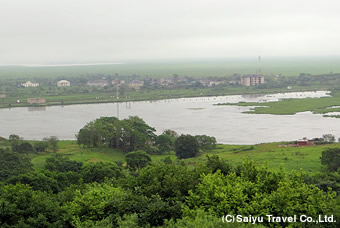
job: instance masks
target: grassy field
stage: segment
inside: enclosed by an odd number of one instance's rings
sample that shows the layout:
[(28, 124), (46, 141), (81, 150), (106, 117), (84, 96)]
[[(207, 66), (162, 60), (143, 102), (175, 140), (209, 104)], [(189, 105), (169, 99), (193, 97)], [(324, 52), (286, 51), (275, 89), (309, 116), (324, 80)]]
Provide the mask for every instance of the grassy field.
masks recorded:
[[(96, 148), (90, 149), (83, 149), (79, 147), (76, 141), (59, 141), (59, 149), (57, 153), (68, 157), (72, 160), (80, 161), (84, 163), (95, 162), (106, 162), (123, 161), (124, 163), (125, 157), (125, 153), (117, 150), (109, 149), (105, 148), (97, 149)], [(41, 153), (37, 154), (30, 154), (32, 163), (35, 170), (42, 170), (45, 164), (45, 160), (50, 157), (54, 155), (51, 153)], [(157, 161), (165, 158), (169, 156), (169, 155), (152, 155), (152, 160)], [(170, 155), (170, 156), (172, 160), (176, 160), (175, 155)]]
[[(288, 171), (302, 169), (308, 173), (313, 174), (321, 171), (322, 167), (320, 160), (321, 152), (327, 148), (340, 148), (340, 144), (325, 145), (301, 147), (279, 147), (280, 143), (269, 143), (265, 144), (262, 144), (250, 146), (246, 145), (219, 145), (213, 150), (202, 154), (198, 157), (183, 160), (186, 165), (191, 166), (195, 166), (206, 161), (207, 160), (206, 155), (216, 155), (231, 162), (233, 165), (237, 164), (241, 164), (244, 159), (252, 159), (258, 164), (266, 164), (271, 170), (277, 170), (281, 167)], [(103, 162), (124, 161), (125, 154), (119, 151), (110, 149), (82, 149), (77, 145), (75, 141), (60, 141), (59, 144), (60, 149), (57, 153), (67, 156), (72, 160), (80, 161), (85, 163), (102, 161)], [(47, 158), (53, 155), (50, 153), (42, 153), (37, 155), (32, 153), (31, 158), (35, 170), (41, 170), (44, 166), (46, 158)], [(171, 155), (151, 155), (153, 161), (158, 161), (170, 156), (172, 161), (176, 161), (176, 157), (172, 151)]]
[(338, 91), (333, 92), (331, 97), (314, 98), (294, 99), (284, 99), (279, 101), (273, 102), (262, 103), (252, 102), (248, 102), (233, 104), (226, 104), (226, 105), (249, 106), (261, 106), (259, 107), (255, 107), (251, 110), (245, 113), (263, 114), (286, 115), (290, 115), (295, 114), (299, 112), (311, 111), (316, 114), (323, 114), (335, 112), (339, 112), (340, 110), (339, 105), (340, 107), (340, 92)]
[[(175, 61), (171, 60), (167, 61), (132, 62), (128, 62), (124, 64), (102, 65), (74, 66), (60, 66), (38, 67), (10, 66), (0, 66), (0, 78), (31, 78), (70, 77), (99, 74), (113, 75), (116, 73), (120, 75), (139, 75), (143, 77), (169, 77), (175, 74), (183, 76), (201, 77), (212, 76), (229, 76), (235, 73), (242, 74), (255, 73), (258, 68), (258, 58), (256, 56), (251, 58), (214, 59), (190, 60)], [(264, 75), (277, 74), (281, 74), (287, 76), (297, 76), (301, 73), (309, 73), (314, 75), (332, 72), (340, 72), (340, 64), (339, 66), (340, 57), (266, 57), (262, 56), (262, 71)]]

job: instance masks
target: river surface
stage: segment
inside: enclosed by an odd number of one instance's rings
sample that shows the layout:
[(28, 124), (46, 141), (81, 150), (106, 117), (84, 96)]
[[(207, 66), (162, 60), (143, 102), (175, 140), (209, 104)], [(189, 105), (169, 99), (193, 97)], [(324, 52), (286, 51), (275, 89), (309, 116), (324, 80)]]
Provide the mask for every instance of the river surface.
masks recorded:
[(58, 106), (0, 109), (0, 136), (8, 138), (9, 134), (16, 134), (26, 139), (40, 140), (44, 137), (56, 136), (60, 139), (75, 140), (75, 134), (87, 123), (102, 116), (117, 116), (119, 108), (119, 118), (121, 119), (136, 115), (144, 119), (147, 124), (156, 128), (158, 134), (167, 129), (171, 129), (181, 134), (190, 134), (194, 135), (203, 134), (216, 137), (218, 143), (233, 144), (253, 144), (269, 142), (297, 140), (305, 137), (309, 138), (320, 137), (324, 134), (333, 134), (340, 138), (340, 118), (326, 118), (321, 115), (308, 112), (299, 113), (294, 115), (243, 114), (251, 107), (229, 106), (216, 106), (217, 103), (260, 102), (274, 101), (286, 98), (299, 98), (312, 97), (316, 98), (329, 95), (327, 91), (282, 93), (266, 95), (241, 95), (210, 97), (187, 98), (137, 102), (101, 104)]

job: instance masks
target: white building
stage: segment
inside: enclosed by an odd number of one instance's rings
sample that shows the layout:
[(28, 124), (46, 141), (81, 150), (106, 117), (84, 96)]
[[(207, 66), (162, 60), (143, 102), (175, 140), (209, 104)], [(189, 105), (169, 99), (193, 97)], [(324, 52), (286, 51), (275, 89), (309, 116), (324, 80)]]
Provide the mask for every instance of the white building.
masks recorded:
[(112, 85), (115, 86), (121, 87), (122, 86), (125, 84), (125, 80), (114, 79), (113, 81), (112, 79)]
[(144, 81), (136, 80), (134, 80), (130, 82), (129, 81), (128, 86), (129, 88), (140, 89), (140, 87), (144, 86)]
[(21, 87), (22, 86), (26, 88), (31, 87), (39, 87), (39, 83), (33, 83), (30, 81), (28, 81), (24, 83), (21, 83)]
[(253, 86), (260, 85), (264, 83), (264, 78), (263, 76), (254, 74), (255, 75), (246, 75), (242, 77), (241, 78), (241, 84), (247, 86)]
[(90, 86), (99, 87), (103, 87), (108, 86), (108, 81), (104, 80), (91, 80), (87, 82), (87, 85)]
[(61, 80), (57, 82), (57, 86), (60, 87), (69, 87), (71, 85), (69, 81), (65, 80)]
[(46, 99), (44, 98), (28, 98), (27, 103), (30, 104), (44, 104), (46, 103)]

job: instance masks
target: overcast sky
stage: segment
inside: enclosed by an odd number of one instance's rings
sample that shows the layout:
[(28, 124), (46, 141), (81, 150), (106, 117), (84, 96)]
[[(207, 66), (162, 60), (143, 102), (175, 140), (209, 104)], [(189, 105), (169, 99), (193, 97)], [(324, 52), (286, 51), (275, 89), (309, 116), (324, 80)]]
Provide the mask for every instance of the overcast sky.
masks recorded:
[(340, 56), (340, 0), (334, 0), (0, 0), (0, 64), (24, 64), (111, 62), (125, 62), (131, 60), (173, 59), (200, 58), (224, 58), (249, 56)]

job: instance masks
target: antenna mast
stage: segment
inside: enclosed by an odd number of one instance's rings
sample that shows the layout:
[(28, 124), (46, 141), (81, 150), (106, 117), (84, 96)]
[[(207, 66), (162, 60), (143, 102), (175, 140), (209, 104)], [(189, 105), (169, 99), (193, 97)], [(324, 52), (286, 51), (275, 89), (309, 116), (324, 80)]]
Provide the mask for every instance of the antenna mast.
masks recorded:
[(262, 75), (261, 68), (261, 56), (259, 56), (259, 70), (258, 68), (259, 75)]

